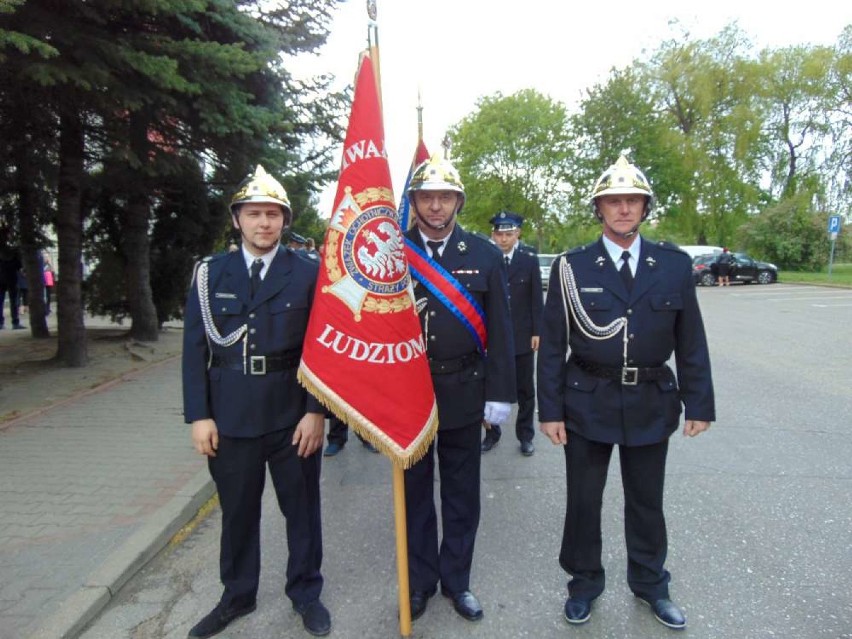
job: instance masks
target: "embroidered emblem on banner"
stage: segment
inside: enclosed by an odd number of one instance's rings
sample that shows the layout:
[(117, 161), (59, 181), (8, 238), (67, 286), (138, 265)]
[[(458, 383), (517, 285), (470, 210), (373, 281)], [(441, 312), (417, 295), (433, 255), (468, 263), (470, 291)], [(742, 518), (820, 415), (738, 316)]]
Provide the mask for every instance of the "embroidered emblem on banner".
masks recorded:
[(352, 311), (354, 318), (359, 322), (362, 312), (375, 313), (394, 313), (403, 311), (412, 307), (413, 302), (404, 249), (404, 238), (399, 228), (394, 209), (386, 206), (378, 205), (362, 209), (348, 188), (330, 222), (327, 240), (325, 266), (331, 284), (322, 290), (340, 298)]

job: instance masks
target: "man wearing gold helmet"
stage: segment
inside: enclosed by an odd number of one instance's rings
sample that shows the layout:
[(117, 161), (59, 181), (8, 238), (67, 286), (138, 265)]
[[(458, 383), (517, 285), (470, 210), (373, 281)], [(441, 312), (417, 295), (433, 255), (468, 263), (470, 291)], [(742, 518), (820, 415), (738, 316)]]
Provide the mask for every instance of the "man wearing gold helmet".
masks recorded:
[[(646, 241), (637, 232), (655, 202), (647, 177), (623, 155), (595, 183), (589, 203), (602, 225), (602, 237), (594, 243), (567, 251), (553, 263), (546, 301), (537, 372), (540, 429), (553, 443), (563, 445), (566, 458), (567, 504), (559, 563), (571, 576), (563, 615), (569, 623), (578, 624), (589, 620), (593, 601), (604, 591), (605, 575), (602, 563), (601, 516), (602, 498), (613, 446), (618, 445), (625, 504), (624, 515), (628, 562), (627, 581), (635, 596), (650, 606), (658, 622), (677, 630), (687, 625), (682, 610), (669, 599), (670, 574), (664, 567), (667, 551), (666, 523), (663, 513), (663, 493), (668, 441), (684, 413), (684, 435), (695, 436), (707, 429), (715, 418), (714, 396), (707, 343), (688, 256), (671, 243)], [(675, 354), (676, 374), (665, 363)]]
[(185, 309), (183, 360), (184, 419), (192, 425), (192, 441), (200, 454), (205, 455), (219, 495), (222, 514), (222, 536), (220, 550), (220, 577), (225, 589), (217, 606), (189, 631), (189, 638), (208, 638), (222, 631), (232, 621), (255, 610), (259, 579), (261, 499), (268, 468), (287, 527), (288, 557), (285, 590), (308, 632), (321, 637), (331, 630), (330, 614), (319, 599), (323, 584), (319, 475), (324, 423), (324, 408), (297, 381), (296, 376), (319, 267), (301, 252), (280, 246), (281, 235), (293, 218), (286, 190), (260, 166), (241, 184), (231, 203), (232, 223), (241, 235), (241, 248), (202, 261), (197, 268)]
[(432, 449), (405, 474), (411, 615), (414, 620), (423, 614), (440, 581), (441, 593), (450, 599), (457, 614), (474, 622), (483, 618), (481, 605), (470, 589), (470, 572), (480, 513), (480, 434), (483, 421), (500, 425), (509, 417), (511, 403), (516, 399), (512, 328), (502, 254), (486, 237), (464, 231), (456, 219), (464, 204), (465, 192), (457, 171), (449, 161), (436, 155), (416, 167), (407, 190), (417, 225), (406, 233), (407, 241), (420, 259), (420, 268), (413, 269), (417, 302), (437, 401), (440, 427), (431, 448), (436, 450), (439, 470), (443, 537), (439, 545), (436, 510), (434, 501), (435, 455)]

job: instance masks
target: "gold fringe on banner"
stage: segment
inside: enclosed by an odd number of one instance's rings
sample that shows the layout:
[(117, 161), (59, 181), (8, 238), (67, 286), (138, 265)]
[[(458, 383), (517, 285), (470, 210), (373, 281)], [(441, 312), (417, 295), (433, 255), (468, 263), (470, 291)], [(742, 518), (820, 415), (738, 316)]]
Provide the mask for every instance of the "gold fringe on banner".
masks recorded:
[(297, 380), (331, 412), (390, 459), (393, 464), (405, 470), (410, 468), (426, 455), (437, 431), (438, 423), (437, 405), (434, 403), (425, 427), (407, 449), (403, 449), (387, 435), (355, 412), (350, 405), (319, 380), (302, 360), (297, 373)]

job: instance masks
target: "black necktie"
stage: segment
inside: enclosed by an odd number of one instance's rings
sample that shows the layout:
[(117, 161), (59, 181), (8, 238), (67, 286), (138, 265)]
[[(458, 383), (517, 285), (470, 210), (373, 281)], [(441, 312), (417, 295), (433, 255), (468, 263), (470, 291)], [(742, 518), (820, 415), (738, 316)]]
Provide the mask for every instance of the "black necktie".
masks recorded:
[(261, 284), (261, 279), (260, 274), (263, 267), (263, 259), (258, 258), (251, 264), (251, 276), (250, 280), (251, 286), (251, 295), (253, 298), (259, 289)]
[(441, 262), (441, 255), (440, 250), (443, 245), (443, 241), (427, 241), (426, 243), (429, 247), (431, 251), (433, 260), (439, 263)]
[(627, 290), (631, 292), (633, 283), (633, 275), (630, 268), (629, 261), (631, 256), (630, 252), (625, 250), (622, 254), (621, 258), (623, 262), (619, 271), (621, 278), (624, 283)]
[(507, 269), (510, 265), (510, 258), (509, 256), (505, 256), (504, 258)]

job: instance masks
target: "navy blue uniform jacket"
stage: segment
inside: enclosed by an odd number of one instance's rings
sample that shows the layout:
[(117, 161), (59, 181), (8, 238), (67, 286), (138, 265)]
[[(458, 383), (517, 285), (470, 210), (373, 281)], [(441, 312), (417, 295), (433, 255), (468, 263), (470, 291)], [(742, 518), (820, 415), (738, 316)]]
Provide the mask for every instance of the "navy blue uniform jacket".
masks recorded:
[[(567, 429), (594, 441), (635, 446), (661, 442), (677, 429), (683, 405), (686, 419), (713, 421), (715, 417), (714, 397), (708, 349), (688, 255), (669, 243), (652, 243), (643, 239), (632, 291), (628, 292), (601, 240), (568, 252), (553, 262), (544, 313), (543, 331), (538, 358), (538, 404), (540, 422), (565, 420)], [(562, 259), (566, 259), (573, 269), (582, 307), (596, 325), (603, 326), (620, 317), (628, 317), (627, 367), (656, 367), (664, 365), (674, 352), (677, 372), (664, 379), (629, 386), (585, 372), (572, 362), (565, 363), (568, 350), (588, 362), (609, 367), (623, 367), (623, 330), (606, 340), (594, 340), (583, 334), (572, 316), (569, 337), (567, 333), (560, 274)]]
[[(432, 374), (438, 408), (440, 430), (463, 427), (482, 419), (485, 400), (512, 403), (516, 400), (513, 338), (502, 252), (485, 238), (465, 231), (457, 224), (448, 239), (442, 254), (441, 265), (460, 282), (485, 312), (487, 335), (487, 357), (474, 366), (449, 374)], [(414, 279), (416, 299), (426, 298), (427, 306), (420, 314), (429, 360), (452, 360), (475, 353), (477, 349), (475, 340), (459, 319), (421, 284)], [(406, 233), (407, 237), (423, 249), (420, 231), (415, 227)]]
[(541, 335), (541, 321), (543, 305), (543, 296), (541, 280), (541, 274), (537, 257), (523, 249), (518, 243), (508, 269), (508, 280), (514, 342), (517, 356), (531, 352), (531, 338), (535, 335)]
[[(226, 368), (208, 368), (211, 354), (241, 359), (244, 345), (242, 340), (227, 348), (208, 342), (201, 317), (196, 276), (189, 293), (185, 311), (183, 357), (184, 418), (187, 424), (200, 419), (213, 418), (220, 434), (232, 437), (257, 437), (277, 430), (294, 427), (306, 412), (325, 412), (320, 404), (296, 381), (297, 366), (263, 375), (253, 375)], [(248, 326), (246, 356), (271, 354), (302, 348), (318, 273), (318, 263), (288, 248), (279, 248), (253, 300), (250, 295), (249, 275), (241, 250), (209, 258), (209, 283), (208, 298), (214, 322), (221, 336), (226, 336), (244, 324)]]

